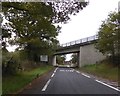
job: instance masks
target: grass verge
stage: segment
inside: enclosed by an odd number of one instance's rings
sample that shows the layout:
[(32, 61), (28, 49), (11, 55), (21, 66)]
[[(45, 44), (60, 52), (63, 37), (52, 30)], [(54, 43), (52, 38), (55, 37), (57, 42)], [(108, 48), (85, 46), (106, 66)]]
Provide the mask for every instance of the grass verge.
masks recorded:
[(120, 80), (118, 80), (118, 67), (108, 64), (106, 64), (102, 63), (104, 64), (99, 64), (87, 65), (83, 67), (82, 67), (78, 70), (82, 70), (81, 71), (89, 73), (103, 78), (108, 79), (112, 81), (115, 81), (120, 82)]
[(37, 74), (41, 75), (51, 70), (53, 67), (51, 66), (45, 65), (47, 66), (44, 66), (34, 69), (30, 71), (26, 71), (21, 73), (22, 74), (18, 74), (14, 76), (10, 76), (4, 77), (2, 79), (2, 92), (3, 90), (2, 94), (10, 94), (15, 92), (19, 90), (24, 87), (24, 86), (28, 84), (35, 78), (36, 78)]

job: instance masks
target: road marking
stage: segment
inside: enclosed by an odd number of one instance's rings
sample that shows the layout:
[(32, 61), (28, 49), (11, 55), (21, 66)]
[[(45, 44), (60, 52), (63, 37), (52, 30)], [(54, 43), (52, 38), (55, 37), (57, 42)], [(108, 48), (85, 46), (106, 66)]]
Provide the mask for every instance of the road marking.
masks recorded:
[[(52, 79), (49, 79), (43, 88), (42, 91), (45, 91), (51, 80)], [(58, 66), (54, 71), (51, 77), (52, 78), (55, 74), (58, 68)]]
[(58, 68), (57, 67), (54, 71), (54, 74), (56, 72)]
[(75, 72), (79, 73), (81, 72), (77, 71)]
[(52, 77), (56, 74), (53, 73), (51, 77)]
[(91, 77), (83, 73), (80, 73), (84, 76), (89, 78)]
[(42, 91), (45, 91), (51, 80), (50, 78), (44, 87), (43, 87)]
[(102, 82), (98, 80), (94, 80), (97, 82), (107, 86), (115, 90), (120, 92), (120, 90), (114, 87)]
[(62, 71), (66, 71), (64, 70), (59, 70)]
[(59, 71), (66, 72), (73, 72), (75, 70), (61, 70)]

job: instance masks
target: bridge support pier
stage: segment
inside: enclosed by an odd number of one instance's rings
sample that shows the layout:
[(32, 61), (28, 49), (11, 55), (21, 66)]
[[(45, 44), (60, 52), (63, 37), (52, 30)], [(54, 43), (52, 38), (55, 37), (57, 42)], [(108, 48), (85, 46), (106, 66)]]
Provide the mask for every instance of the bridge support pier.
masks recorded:
[(78, 66), (79, 68), (82, 67), (81, 64), (81, 53), (79, 51), (78, 56)]
[(87, 65), (95, 64), (100, 61), (104, 59), (105, 59), (106, 56), (105, 56), (101, 53), (95, 48), (94, 44), (88, 44), (90, 45), (81, 46), (80, 49), (79, 62), (79, 67), (81, 67)]
[(55, 66), (56, 66), (56, 56), (54, 55), (52, 59), (52, 65)]
[(77, 55), (77, 67), (79, 67), (80, 63), (80, 52), (78, 52)]

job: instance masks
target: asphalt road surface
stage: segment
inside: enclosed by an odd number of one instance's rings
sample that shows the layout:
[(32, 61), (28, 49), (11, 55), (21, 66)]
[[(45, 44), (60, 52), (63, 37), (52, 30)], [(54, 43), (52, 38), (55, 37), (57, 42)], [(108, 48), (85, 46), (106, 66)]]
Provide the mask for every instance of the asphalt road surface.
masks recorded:
[(79, 73), (81, 72), (75, 70), (71, 68), (57, 68), (52, 72), (51, 72), (47, 78), (46, 80), (45, 78), (42, 80), (46, 82), (42, 84), (44, 85), (38, 84), (37, 85), (37, 86), (33, 88), (32, 87), (29, 89), (25, 90), (20, 94), (118, 94), (120, 91), (119, 89), (118, 91), (118, 89), (106, 84), (87, 75), (83, 73)]

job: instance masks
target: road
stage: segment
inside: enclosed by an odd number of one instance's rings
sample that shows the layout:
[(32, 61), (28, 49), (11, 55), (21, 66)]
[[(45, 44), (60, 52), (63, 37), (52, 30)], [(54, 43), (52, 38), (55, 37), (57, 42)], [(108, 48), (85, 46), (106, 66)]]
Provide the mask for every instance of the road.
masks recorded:
[(36, 88), (31, 88), (27, 90), (25, 90), (20, 94), (24, 93), (22, 94), (118, 94), (120, 91), (119, 89), (118, 91), (118, 89), (108, 85), (100, 81), (90, 77), (90, 76), (87, 75), (83, 73), (79, 73), (81, 72), (75, 70), (71, 68), (57, 68), (50, 74), (49, 79), (47, 76), (47, 81), (45, 81), (45, 82), (42, 86), (42, 88), (40, 84), (39, 85), (38, 83)]

